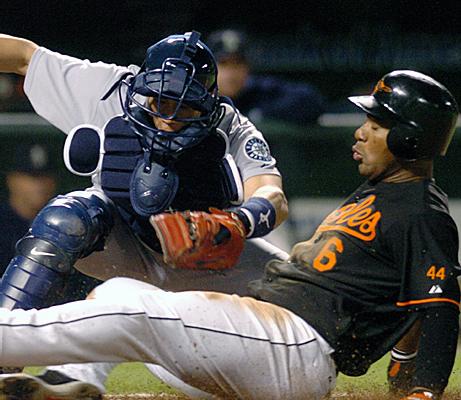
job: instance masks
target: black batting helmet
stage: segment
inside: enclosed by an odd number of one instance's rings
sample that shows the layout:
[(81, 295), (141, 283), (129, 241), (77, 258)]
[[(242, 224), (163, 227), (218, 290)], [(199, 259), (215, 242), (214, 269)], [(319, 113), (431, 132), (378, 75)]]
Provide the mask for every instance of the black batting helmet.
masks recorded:
[(445, 155), (453, 135), (459, 111), (456, 101), (450, 92), (441, 84), (430, 77), (418, 72), (407, 70), (398, 70), (387, 74), (377, 83), (371, 95), (349, 97), (349, 100), (370, 115), (381, 121), (390, 122), (392, 126), (387, 138), (387, 144), (389, 149), (396, 157), (407, 160), (431, 159), (438, 155)]

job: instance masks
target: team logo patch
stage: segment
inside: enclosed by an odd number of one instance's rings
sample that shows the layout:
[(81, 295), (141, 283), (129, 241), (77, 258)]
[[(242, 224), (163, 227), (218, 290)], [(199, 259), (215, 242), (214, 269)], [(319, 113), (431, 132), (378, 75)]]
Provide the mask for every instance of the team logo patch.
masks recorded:
[(317, 229), (319, 232), (332, 231), (341, 231), (366, 242), (373, 240), (376, 235), (378, 222), (381, 220), (381, 212), (375, 210), (374, 202), (376, 198), (376, 195), (371, 195), (356, 203), (350, 203), (336, 210), (329, 214)]
[(245, 145), (245, 149), (247, 156), (254, 160), (268, 162), (270, 162), (272, 159), (268, 145), (262, 140), (258, 138), (253, 137), (248, 140)]

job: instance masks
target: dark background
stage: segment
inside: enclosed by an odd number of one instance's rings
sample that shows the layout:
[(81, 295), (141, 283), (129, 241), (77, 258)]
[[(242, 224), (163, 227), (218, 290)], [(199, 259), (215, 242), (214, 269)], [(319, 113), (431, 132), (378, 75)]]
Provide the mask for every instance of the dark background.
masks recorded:
[[(246, 31), (248, 38), (249, 57), (256, 73), (271, 73), (288, 79), (311, 82), (325, 94), (333, 111), (348, 95), (370, 90), (379, 77), (394, 69), (415, 69), (428, 74), (445, 84), (461, 103), (461, 1), (402, 1), (370, 0), (342, 1), (338, 0), (312, 1), (227, 1), (187, 0), (154, 1), (136, 0), (124, 1), (88, 0), (0, 0), (0, 32), (25, 37), (53, 50), (94, 61), (101, 60), (125, 65), (130, 63), (141, 64), (146, 48), (165, 36), (194, 29), (202, 32), (205, 42), (208, 34), (216, 29), (237, 28)], [(284, 186), (289, 197), (304, 196), (345, 196), (361, 181), (349, 151), (354, 127), (330, 128), (315, 126), (297, 127), (269, 122), (259, 125), (270, 142), (284, 177)], [(436, 165), (437, 180), (451, 197), (461, 197), (461, 188), (456, 178), (461, 168), (461, 142), (456, 136), (445, 161)], [(63, 183), (61, 191), (87, 186), (88, 180), (77, 178), (61, 168), (57, 168)], [(2, 131), (2, 149), (7, 149), (18, 140), (19, 127)], [(45, 132), (39, 137), (54, 143), (59, 154), (64, 136), (54, 131), (52, 136)], [(39, 140), (32, 127), (23, 128), (23, 140)]]
[(157, 1), (135, 0), (123, 1), (91, 0), (0, 0), (0, 30), (13, 35), (26, 37), (54, 50), (93, 60), (111, 61), (122, 64), (142, 62), (145, 48), (167, 35), (196, 29), (205, 36), (214, 30), (232, 27), (246, 30), (249, 38), (250, 55), (256, 71), (269, 72), (315, 83), (332, 99), (337, 99), (375, 80), (378, 76), (397, 68), (411, 68), (430, 74), (450, 87), (457, 97), (461, 99), (461, 1), (449, 1), (332, 0), (318, 1), (245, 1), (173, 0)]

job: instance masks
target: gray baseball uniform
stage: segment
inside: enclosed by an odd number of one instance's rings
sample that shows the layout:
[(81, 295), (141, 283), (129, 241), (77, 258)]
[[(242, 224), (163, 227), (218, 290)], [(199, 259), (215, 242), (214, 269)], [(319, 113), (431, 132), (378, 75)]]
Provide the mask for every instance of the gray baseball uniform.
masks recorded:
[[(135, 74), (139, 70), (138, 66), (132, 65), (125, 67), (99, 62), (94, 63), (63, 55), (41, 47), (34, 52), (25, 80), (24, 89), (36, 112), (68, 135), (76, 125), (89, 124), (102, 129), (108, 120), (122, 112), (117, 92), (112, 93), (105, 101), (100, 100), (119, 79), (129, 73)], [(247, 240), (244, 251), (237, 266), (227, 272), (174, 270), (164, 265), (160, 255), (145, 247), (123, 222), (118, 220), (107, 241), (105, 251), (97, 252), (77, 262), (76, 267), (84, 273), (104, 280), (114, 276), (125, 276), (145, 281), (168, 290), (210, 290), (231, 293), (246, 294), (246, 283), (260, 276), (265, 262), (273, 258), (286, 258), (287, 254), (260, 238)], [(235, 161), (237, 173), (235, 182), (240, 183), (253, 176), (264, 174), (279, 174), (266, 142), (261, 134), (249, 120), (227, 104), (223, 104), (225, 114), (217, 129), (226, 138), (228, 155)], [(101, 387), (112, 366), (99, 364), (92, 366), (71, 365), (53, 368), (77, 379), (93, 382)], [(93, 186), (85, 191), (80, 191), (71, 193), (82, 197), (96, 194), (105, 201), (110, 201), (99, 186), (99, 172), (92, 176)], [(158, 377), (160, 374), (158, 367), (153, 367)], [(164, 381), (167, 374), (161, 377)]]

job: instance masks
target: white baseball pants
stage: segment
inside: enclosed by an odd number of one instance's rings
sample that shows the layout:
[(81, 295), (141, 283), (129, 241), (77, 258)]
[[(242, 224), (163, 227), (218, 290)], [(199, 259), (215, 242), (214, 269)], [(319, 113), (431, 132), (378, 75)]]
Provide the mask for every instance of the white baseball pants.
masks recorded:
[(334, 363), (330, 355), (332, 350), (320, 335), (302, 319), (284, 308), (247, 297), (210, 292), (191, 291), (174, 293), (161, 290), (149, 284), (126, 278), (113, 278), (95, 289), (96, 299), (70, 303), (41, 310), (0, 310), (0, 338), (1, 342), (0, 365), (9, 366), (40, 365), (54, 365), (66, 363), (141, 361), (158, 365), (174, 377), (211, 398), (240, 399), (322, 399), (334, 386), (336, 377)]

